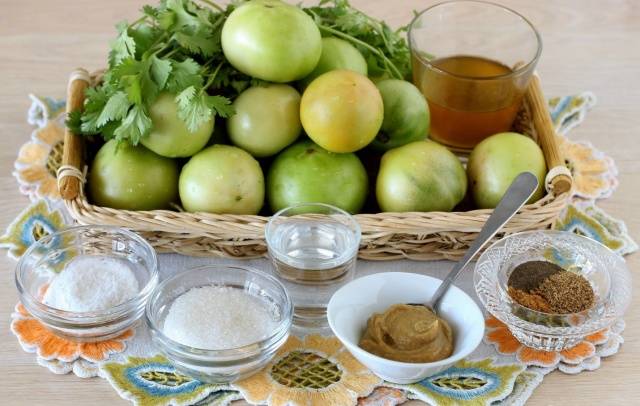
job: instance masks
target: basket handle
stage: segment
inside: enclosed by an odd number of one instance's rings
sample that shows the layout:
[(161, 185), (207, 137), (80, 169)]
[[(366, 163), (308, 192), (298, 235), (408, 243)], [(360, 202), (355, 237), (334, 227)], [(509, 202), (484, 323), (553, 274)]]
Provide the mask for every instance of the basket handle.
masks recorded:
[(545, 182), (548, 191), (556, 195), (570, 191), (572, 187), (572, 177), (568, 168), (566, 167), (564, 159), (560, 151), (555, 132), (553, 123), (549, 114), (547, 102), (542, 91), (539, 77), (534, 73), (525, 96), (530, 107), (533, 124), (537, 134), (539, 143), (544, 154), (548, 169), (548, 173)]
[[(65, 130), (63, 154), (62, 165), (58, 171), (58, 185), (61, 196), (65, 200), (73, 200), (78, 196), (82, 188), (83, 172), (81, 167), (83, 156), (81, 135), (74, 134), (68, 127)], [(85, 95), (85, 89), (91, 84), (91, 78), (89, 74), (86, 70), (80, 68), (71, 73), (67, 89), (67, 95), (66, 112), (68, 113), (82, 109)]]

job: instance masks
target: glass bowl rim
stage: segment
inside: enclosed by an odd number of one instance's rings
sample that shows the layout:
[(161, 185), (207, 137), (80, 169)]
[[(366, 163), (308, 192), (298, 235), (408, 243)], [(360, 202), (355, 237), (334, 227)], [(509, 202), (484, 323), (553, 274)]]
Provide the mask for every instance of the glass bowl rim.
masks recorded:
[[(548, 326), (530, 322), (515, 315), (510, 310), (505, 309), (506, 303), (501, 303), (496, 309), (485, 301), (485, 296), (478, 293), (479, 283), (482, 278), (478, 276), (479, 265), (489, 252), (509, 239), (513, 239), (537, 234), (548, 235), (561, 235), (579, 240), (598, 248), (607, 253), (608, 257), (615, 259), (622, 271), (623, 277), (631, 282), (632, 278), (624, 259), (602, 243), (591, 238), (567, 231), (557, 230), (531, 230), (511, 234), (492, 243), (479, 257), (474, 267), (474, 288), (478, 297), (486, 310), (495, 317), (508, 326), (512, 326), (516, 322), (520, 323), (519, 328), (551, 336), (565, 336), (579, 334), (589, 335), (610, 325), (618, 318), (622, 316), (631, 303), (631, 298), (627, 299), (626, 304), (619, 310), (621, 314), (613, 318), (602, 315), (593, 318), (598, 321), (593, 328), (584, 328), (584, 326)], [(506, 291), (498, 284), (497, 288), (501, 294), (508, 298), (510, 302), (535, 315), (546, 317), (562, 316), (567, 317), (581, 315), (588, 311), (564, 314), (539, 312), (521, 305), (511, 299)], [(611, 302), (611, 297), (603, 301), (605, 306)], [(494, 273), (497, 281), (497, 269)], [(509, 320), (512, 315), (516, 320)], [(611, 274), (612, 269), (605, 271)], [(602, 320), (609, 320), (603, 324)], [(613, 280), (611, 280), (613, 289)]]
[[(209, 264), (190, 267), (165, 279), (159, 283), (146, 304), (145, 315), (146, 323), (153, 336), (157, 337), (164, 347), (168, 347), (170, 351), (178, 350), (182, 353), (194, 356), (220, 357), (249, 356), (257, 351), (253, 350), (257, 346), (261, 349), (265, 344), (270, 345), (279, 341), (282, 336), (288, 334), (292, 325), (293, 313), (293, 304), (288, 292), (282, 283), (273, 276), (267, 273), (250, 266), (240, 265)], [(266, 279), (274, 284), (283, 294), (285, 315), (271, 334), (261, 340), (233, 348), (212, 350), (189, 346), (176, 341), (164, 334), (157, 321), (155, 313), (151, 311), (155, 300), (166, 285), (189, 274), (199, 273), (208, 269), (222, 269), (239, 271)]]
[[(274, 222), (277, 218), (288, 217), (281, 215), (285, 212), (292, 209), (308, 206), (317, 206), (335, 211), (339, 214), (345, 216), (351, 224), (356, 240), (353, 245), (349, 250), (346, 250), (333, 260), (338, 263), (343, 263), (350, 259), (355, 254), (357, 255), (362, 237), (362, 232), (361, 227), (355, 216), (340, 208), (329, 204), (316, 202), (310, 202), (306, 203), (297, 203), (286, 207), (278, 211), (271, 216), (267, 222), (264, 229), (265, 239), (268, 250), (273, 251), (277, 256), (286, 258), (289, 255), (271, 244), (270, 241), (273, 237), (273, 230), (272, 230)], [(313, 213), (301, 213), (302, 215), (307, 214), (315, 214)]]
[[(426, 64), (435, 71), (441, 74), (467, 80), (480, 81), (499, 80), (514, 77), (526, 72), (537, 63), (540, 58), (543, 47), (543, 43), (541, 35), (534, 25), (523, 15), (507, 6), (489, 1), (481, 0), (447, 0), (435, 4), (428, 7), (416, 14), (409, 24), (407, 31), (407, 40), (410, 52), (416, 56), (420, 61)], [(524, 21), (531, 29), (535, 36), (537, 45), (535, 54), (529, 61), (508, 73), (492, 76), (476, 77), (465, 75), (456, 74), (436, 66), (417, 52), (413, 53), (416, 48), (413, 32), (414, 26), (421, 17), (426, 13), (438, 7), (452, 4), (454, 3), (471, 3), (482, 4), (502, 9), (514, 15)]]
[[(140, 305), (144, 306), (145, 302), (154, 290), (158, 282), (158, 271), (157, 254), (149, 242), (136, 233), (122, 227), (107, 225), (77, 225), (60, 230), (43, 237), (31, 245), (20, 258), (15, 268), (14, 277), (20, 300), (28, 310), (36, 309), (56, 321), (73, 325), (80, 325), (97, 323), (110, 319), (114, 319), (126, 314)], [(66, 235), (75, 234), (88, 230), (106, 231), (111, 233), (116, 232), (133, 241), (137, 242), (151, 258), (151, 267), (145, 267), (149, 274), (149, 279), (134, 297), (109, 309), (103, 311), (77, 312), (63, 310), (45, 304), (29, 292), (23, 279), (23, 271), (26, 271), (26, 261), (37, 248), (44, 247), (56, 238)]]

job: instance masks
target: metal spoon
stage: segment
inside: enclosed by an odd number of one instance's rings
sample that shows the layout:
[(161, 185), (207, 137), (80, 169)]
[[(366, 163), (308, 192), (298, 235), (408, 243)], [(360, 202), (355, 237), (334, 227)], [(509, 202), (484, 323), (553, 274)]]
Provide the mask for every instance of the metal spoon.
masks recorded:
[(473, 242), (461, 260), (456, 263), (428, 303), (414, 304), (409, 305), (425, 306), (436, 314), (439, 305), (442, 298), (462, 270), (473, 258), (515, 214), (529, 199), (537, 188), (538, 184), (537, 178), (531, 173), (527, 172), (523, 172), (516, 177), (509, 187), (497, 206), (484, 225), (477, 237)]

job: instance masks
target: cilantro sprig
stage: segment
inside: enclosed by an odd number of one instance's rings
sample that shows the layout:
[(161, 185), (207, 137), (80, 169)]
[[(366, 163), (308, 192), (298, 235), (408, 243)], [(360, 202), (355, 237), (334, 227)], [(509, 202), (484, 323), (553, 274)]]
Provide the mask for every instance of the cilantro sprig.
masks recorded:
[[(226, 18), (244, 0), (235, 0), (223, 8), (210, 0), (161, 0), (158, 6), (145, 5), (141, 17), (132, 23), (121, 22), (117, 26), (117, 35), (111, 44), (108, 60), (108, 67), (99, 86), (87, 89), (83, 113), (73, 112), (66, 123), (74, 132), (89, 135), (100, 134), (105, 140), (114, 139), (130, 142), (135, 145), (151, 131), (153, 124), (149, 114), (150, 108), (162, 91), (175, 95), (179, 117), (191, 132), (195, 132), (203, 123), (217, 116), (225, 118), (235, 114), (230, 102), (246, 88), (264, 83), (240, 72), (227, 61), (222, 51), (220, 36)], [(341, 37), (356, 46), (366, 59), (370, 76), (386, 76), (401, 79), (409, 79), (411, 71), (408, 46), (403, 34), (404, 28), (394, 31), (385, 22), (374, 19), (351, 7), (347, 0), (321, 0), (317, 6), (301, 8), (312, 17), (323, 35)]]
[(377, 20), (350, 6), (348, 0), (321, 0), (318, 6), (303, 9), (313, 18), (323, 35), (339, 37), (352, 43), (364, 56), (368, 65), (369, 76), (386, 76), (398, 79), (410, 79), (411, 74), (410, 51), (404, 33), (407, 27), (402, 27), (397, 30), (393, 30), (383, 21)]
[[(153, 124), (148, 110), (162, 91), (175, 95), (179, 118), (184, 121), (189, 131), (193, 132), (214, 116), (227, 117), (233, 114), (231, 98), (251, 83), (251, 79), (234, 70), (224, 58), (220, 44), (220, 34), (222, 26), (233, 6), (226, 9), (200, 6), (189, 0), (164, 0), (156, 7), (144, 6), (142, 17), (131, 24), (121, 23), (117, 24), (118, 35), (112, 43), (109, 55), (109, 66), (100, 85), (87, 90), (83, 114), (70, 116), (70, 126), (84, 134), (101, 134), (104, 139), (126, 140), (135, 145), (150, 132)], [(232, 91), (223, 92), (211, 85), (225, 80), (224, 75), (238, 82)]]

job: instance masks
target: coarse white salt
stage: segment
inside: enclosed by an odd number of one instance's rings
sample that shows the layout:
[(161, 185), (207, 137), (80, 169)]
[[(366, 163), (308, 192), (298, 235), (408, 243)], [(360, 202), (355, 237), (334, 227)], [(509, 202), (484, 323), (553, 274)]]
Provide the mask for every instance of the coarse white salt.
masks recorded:
[(270, 313), (267, 303), (263, 300), (240, 289), (229, 287), (211, 285), (191, 289), (174, 300), (164, 321), (163, 328), (163, 333), (170, 338), (184, 345), (202, 349), (217, 350), (235, 348), (254, 343), (263, 339), (277, 326)]
[(130, 300), (139, 293), (139, 284), (131, 268), (125, 260), (107, 256), (82, 255), (71, 260), (65, 267), (50, 283), (43, 298), (43, 304), (62, 310), (76, 312), (93, 312), (106, 310)]

